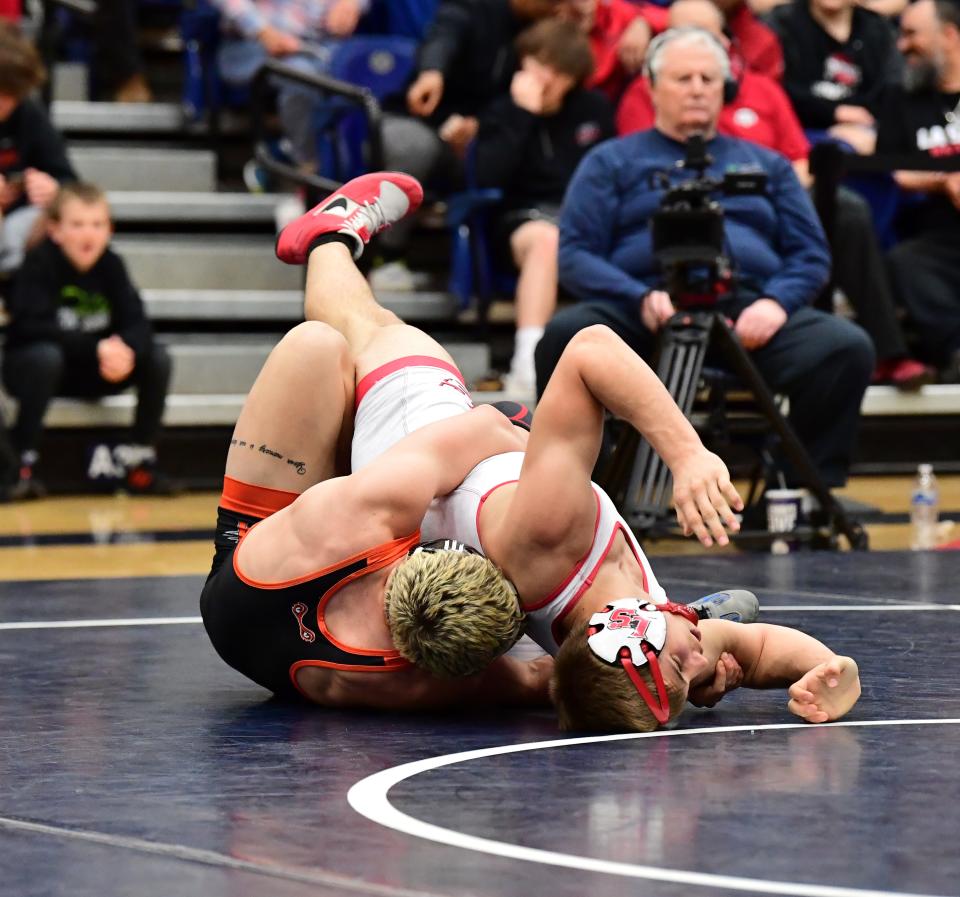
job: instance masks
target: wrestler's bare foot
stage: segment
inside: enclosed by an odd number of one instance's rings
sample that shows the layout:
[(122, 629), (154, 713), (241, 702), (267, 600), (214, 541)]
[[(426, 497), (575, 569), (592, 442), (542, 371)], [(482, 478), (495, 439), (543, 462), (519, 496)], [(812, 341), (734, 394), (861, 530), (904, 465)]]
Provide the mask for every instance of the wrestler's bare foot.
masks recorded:
[(373, 236), (416, 210), (422, 201), (423, 193), (421, 185), (414, 177), (398, 172), (374, 172), (351, 180), (306, 213), (288, 224), (277, 237), (276, 252), (279, 259), (289, 264), (304, 264), (314, 239), (328, 233), (341, 234), (349, 239), (354, 260), (359, 258), (365, 246)]
[(788, 709), (794, 714), (811, 723), (822, 723), (838, 719), (846, 714), (857, 702), (861, 692), (857, 665), (851, 657), (837, 656), (816, 666), (790, 687)]

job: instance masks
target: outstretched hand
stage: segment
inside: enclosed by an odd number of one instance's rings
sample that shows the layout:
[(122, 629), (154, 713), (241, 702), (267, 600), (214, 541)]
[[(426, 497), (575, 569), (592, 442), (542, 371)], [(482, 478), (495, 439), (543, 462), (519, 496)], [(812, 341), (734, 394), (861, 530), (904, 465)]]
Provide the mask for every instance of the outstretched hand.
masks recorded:
[(743, 670), (734, 656), (727, 652), (723, 652), (718, 659), (712, 680), (691, 688), (688, 693), (688, 701), (695, 706), (702, 707), (713, 707), (727, 693), (739, 687), (743, 680)]
[(718, 456), (703, 448), (676, 463), (671, 470), (674, 482), (673, 499), (678, 521), (685, 535), (694, 534), (704, 546), (711, 547), (715, 541), (720, 545), (726, 545), (729, 541), (727, 534), (739, 531), (740, 525), (734, 514), (743, 509), (743, 501), (732, 484), (726, 466)]
[(829, 660), (817, 665), (789, 688), (790, 699), (787, 706), (792, 713), (811, 723), (822, 723), (838, 719), (846, 714), (856, 703), (861, 693), (857, 664), (851, 657), (836, 656)]

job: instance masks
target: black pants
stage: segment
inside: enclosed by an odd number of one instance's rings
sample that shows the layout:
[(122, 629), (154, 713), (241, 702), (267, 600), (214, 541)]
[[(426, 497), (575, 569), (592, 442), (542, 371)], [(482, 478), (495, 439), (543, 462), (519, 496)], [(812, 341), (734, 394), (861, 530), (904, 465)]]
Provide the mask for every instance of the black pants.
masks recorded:
[(833, 270), (835, 283), (842, 289), (856, 313), (857, 321), (869, 335), (874, 345), (878, 360), (889, 360), (907, 357), (908, 351), (900, 324), (896, 316), (893, 290), (875, 232), (871, 211), (868, 202), (852, 191), (842, 188), (837, 193), (836, 237), (833, 242)]
[[(790, 403), (790, 421), (828, 486), (839, 486), (845, 484), (857, 433), (860, 404), (874, 367), (875, 357), (870, 340), (863, 330), (851, 322), (805, 306), (793, 314), (767, 345), (750, 353), (761, 374), (773, 390), (788, 395)], [(538, 389), (541, 394), (566, 345), (578, 331), (592, 324), (604, 324), (610, 327), (643, 358), (650, 360), (655, 352), (656, 336), (641, 324), (639, 309), (601, 302), (578, 304), (560, 311), (548, 325), (535, 353)]]
[(18, 452), (37, 450), (41, 433), (44, 415), (51, 399), (55, 396), (94, 398), (120, 392), (132, 386), (137, 390), (138, 400), (132, 438), (138, 444), (155, 445), (159, 435), (171, 371), (170, 357), (163, 346), (154, 344), (149, 351), (137, 355), (133, 372), (126, 380), (112, 384), (100, 377), (96, 356), (67, 359), (61, 346), (54, 342), (37, 342), (5, 350), (3, 362), (3, 380), (7, 390), (19, 401), (19, 412), (12, 433), (13, 442)]
[(945, 363), (953, 353), (960, 351), (960, 231), (929, 231), (916, 238), (904, 241), (892, 248), (887, 255), (894, 286), (917, 329), (929, 360), (937, 364)]
[(93, 21), (93, 51), (92, 60), (93, 78), (98, 98), (111, 99), (113, 93), (134, 75), (142, 72), (143, 66), (138, 44), (136, 0), (97, 0)]

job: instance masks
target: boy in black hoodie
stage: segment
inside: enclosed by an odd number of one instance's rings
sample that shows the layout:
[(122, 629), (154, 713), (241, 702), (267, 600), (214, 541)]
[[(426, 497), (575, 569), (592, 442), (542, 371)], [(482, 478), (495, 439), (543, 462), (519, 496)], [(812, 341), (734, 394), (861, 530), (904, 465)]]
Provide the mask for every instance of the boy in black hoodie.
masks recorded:
[(133, 492), (154, 492), (159, 488), (155, 473), (155, 446), (161, 424), (171, 367), (167, 351), (155, 342), (139, 294), (129, 278), (123, 261), (109, 248), (111, 233), (110, 211), (103, 192), (92, 184), (74, 183), (63, 187), (49, 208), (48, 239), (29, 252), (16, 279), (8, 303), (9, 323), (3, 361), (3, 381), (9, 392), (19, 401), (19, 413), (11, 437), (20, 457), (19, 477), (11, 492), (11, 498), (37, 497), (45, 491), (34, 474), (44, 413), (53, 395), (99, 397), (136, 386), (138, 402), (132, 437), (131, 464), (127, 472), (127, 486)]
[(481, 116), (475, 151), (476, 180), (479, 187), (498, 187), (504, 191), (500, 233), (519, 272), (516, 294), (517, 329), (514, 352), (505, 386), (508, 392), (533, 397), (537, 388), (533, 352), (556, 308), (559, 213), (566, 188), (582, 158), (593, 146), (615, 135), (614, 109), (604, 94), (582, 88), (593, 71), (593, 55), (587, 38), (573, 22), (547, 18), (523, 31), (515, 43), (521, 69), (514, 74), (509, 93), (492, 102)]

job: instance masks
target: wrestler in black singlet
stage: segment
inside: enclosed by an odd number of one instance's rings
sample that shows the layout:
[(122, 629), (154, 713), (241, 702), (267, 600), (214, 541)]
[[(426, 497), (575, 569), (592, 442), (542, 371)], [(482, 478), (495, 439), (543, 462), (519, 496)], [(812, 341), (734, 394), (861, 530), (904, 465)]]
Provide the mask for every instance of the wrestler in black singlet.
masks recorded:
[(299, 665), (314, 665), (360, 671), (385, 671), (409, 665), (395, 652), (354, 653), (338, 646), (325, 636), (318, 623), (318, 609), (326, 595), (359, 570), (369, 572), (407, 554), (419, 535), (373, 549), (364, 556), (351, 558), (339, 565), (332, 565), (315, 576), (289, 586), (258, 587), (242, 580), (234, 569), (234, 554), (241, 534), (260, 519), (219, 507), (215, 542), (216, 548), (212, 568), (200, 597), (200, 608), (205, 628), (214, 647), (226, 663), (258, 684), (284, 697), (303, 697), (294, 684), (294, 675)]

